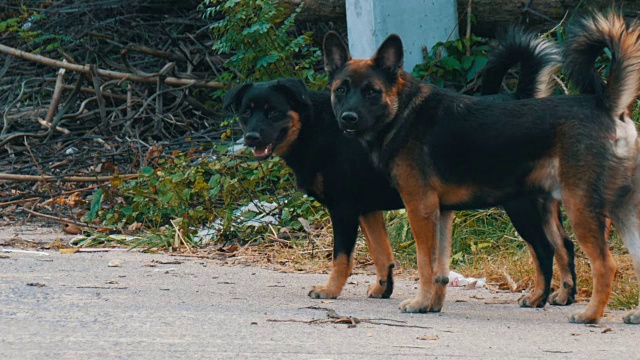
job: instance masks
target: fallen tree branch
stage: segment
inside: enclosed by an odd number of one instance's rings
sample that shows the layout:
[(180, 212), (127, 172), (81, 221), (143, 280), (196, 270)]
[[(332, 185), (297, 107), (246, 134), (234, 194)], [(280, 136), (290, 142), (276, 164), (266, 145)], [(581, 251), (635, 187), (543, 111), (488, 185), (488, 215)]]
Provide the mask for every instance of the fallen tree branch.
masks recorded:
[(322, 310), (326, 311), (327, 319), (298, 320), (296, 319), (283, 320), (277, 319), (267, 319), (266, 322), (294, 322), (310, 324), (326, 323), (339, 324), (347, 324), (350, 328), (355, 327), (360, 323), (366, 323), (374, 325), (378, 325), (410, 328), (431, 329), (433, 327), (406, 324), (404, 321), (389, 319), (376, 319), (358, 318), (350, 316), (346, 316), (340, 315), (333, 309), (315, 306), (310, 306), (302, 309)]
[(6, 202), (0, 203), (0, 207), (8, 206), (9, 205), (21, 203), (26, 202), (41, 200), (41, 197), (31, 197), (33, 198), (28, 198), (15, 200)]
[[(26, 60), (40, 63), (49, 66), (61, 68), (86, 74), (91, 74), (91, 69), (89, 65), (78, 65), (64, 62), (38, 55), (32, 54), (10, 47), (0, 44), (0, 53), (2, 53)], [(155, 74), (138, 75), (107, 70), (96, 69), (96, 73), (100, 76), (116, 79), (147, 83), (157, 83), (160, 77)], [(165, 84), (173, 86), (190, 86), (217, 89), (225, 88), (225, 84), (211, 81), (202, 81), (191, 79), (184, 79), (172, 77), (167, 77), (162, 80)]]
[[(117, 176), (106, 176), (84, 177), (77, 176), (63, 177), (50, 176), (42, 175), (43, 176), (35, 175), (25, 175), (4, 173), (0, 173), (0, 180), (19, 181), (35, 181), (58, 182), (100, 182), (109, 181), (115, 178)], [(118, 177), (127, 180), (132, 179), (138, 177), (138, 174), (125, 174), (123, 175), (118, 175)]]
[(8, 143), (14, 139), (22, 137), (45, 137), (49, 134), (46, 132), (44, 133), (21, 133), (13, 134), (5, 138), (4, 140), (0, 141), (0, 147), (3, 146)]
[[(54, 90), (52, 97), (52, 99), (50, 103), (49, 108), (43, 121), (50, 124), (56, 112), (61, 99), (64, 82), (64, 78), (66, 70), (65, 68), (59, 68)], [(64, 63), (67, 63), (65, 59)], [(51, 126), (48, 127), (51, 128)]]
[(102, 227), (91, 224), (82, 223), (77, 221), (72, 220), (60, 217), (53, 216), (45, 214), (40, 213), (23, 207), (22, 210), (30, 214), (41, 217), (49, 219), (58, 221), (63, 223), (72, 224), (78, 226), (87, 227), (95, 229), (101, 229)]

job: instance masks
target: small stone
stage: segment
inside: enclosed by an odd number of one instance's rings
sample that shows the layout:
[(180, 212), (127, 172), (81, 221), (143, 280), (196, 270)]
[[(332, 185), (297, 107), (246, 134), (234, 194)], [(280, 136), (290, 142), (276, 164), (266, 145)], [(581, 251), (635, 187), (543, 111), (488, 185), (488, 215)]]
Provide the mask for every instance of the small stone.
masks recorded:
[(121, 267), (122, 265), (122, 261), (120, 260), (112, 260), (108, 262), (108, 267)]

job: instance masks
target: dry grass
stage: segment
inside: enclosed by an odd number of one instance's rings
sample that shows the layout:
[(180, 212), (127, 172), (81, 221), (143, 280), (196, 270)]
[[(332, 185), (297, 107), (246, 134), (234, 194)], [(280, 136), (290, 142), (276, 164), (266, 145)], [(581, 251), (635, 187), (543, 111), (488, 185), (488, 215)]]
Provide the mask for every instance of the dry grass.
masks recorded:
[[(468, 263), (457, 268), (456, 271), (472, 277), (486, 277), (488, 283), (497, 286), (501, 289), (509, 290), (509, 285), (504, 275), (503, 268), (515, 280), (518, 286), (516, 291), (521, 291), (533, 287), (535, 280), (535, 270), (533, 262), (527, 251), (520, 253), (503, 253), (499, 256), (486, 254), (474, 256)], [(618, 268), (614, 282), (613, 293), (609, 305), (613, 309), (631, 309), (637, 305), (638, 297), (638, 286), (630, 256), (626, 254), (614, 254)], [(576, 259), (576, 267), (578, 279), (578, 301), (587, 301), (591, 295), (592, 290), (591, 283), (591, 276), (589, 263), (584, 255), (580, 254)], [(553, 289), (558, 288), (559, 284), (557, 271), (554, 274)]]

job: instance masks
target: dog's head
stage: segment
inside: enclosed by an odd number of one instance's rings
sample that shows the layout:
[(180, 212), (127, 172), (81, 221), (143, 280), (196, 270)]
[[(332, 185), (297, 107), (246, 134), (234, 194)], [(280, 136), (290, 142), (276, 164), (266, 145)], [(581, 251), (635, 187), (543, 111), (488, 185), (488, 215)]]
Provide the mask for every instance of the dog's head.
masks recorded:
[(307, 89), (302, 81), (297, 79), (280, 79), (275, 81), (260, 83), (248, 83), (237, 86), (228, 91), (224, 103), (223, 108), (228, 111), (233, 108), (239, 116), (239, 122), (244, 134), (244, 141), (246, 146), (251, 147), (256, 158), (260, 160), (267, 159), (273, 154), (285, 155), (295, 141), (301, 129), (300, 112), (310, 107), (310, 102)]
[(347, 134), (360, 136), (394, 118), (398, 109), (398, 93), (404, 83), (401, 77), (403, 60), (403, 47), (400, 37), (396, 35), (391, 35), (385, 40), (371, 59), (352, 59), (346, 46), (337, 33), (330, 32), (325, 35), (323, 46), (324, 54), (324, 66), (330, 80), (331, 98), (333, 110), (341, 130)]

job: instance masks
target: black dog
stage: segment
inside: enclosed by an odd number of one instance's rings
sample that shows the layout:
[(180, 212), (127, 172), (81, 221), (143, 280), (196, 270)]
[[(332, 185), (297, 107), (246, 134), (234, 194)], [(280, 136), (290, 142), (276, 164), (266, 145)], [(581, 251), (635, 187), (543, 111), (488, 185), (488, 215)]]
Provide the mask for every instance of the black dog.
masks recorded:
[[(404, 207), (402, 200), (385, 175), (372, 166), (369, 155), (360, 142), (344, 135), (338, 127), (332, 110), (330, 92), (308, 92), (300, 80), (282, 79), (273, 82), (244, 84), (230, 90), (225, 101), (225, 109), (233, 105), (238, 112), (246, 146), (252, 147), (255, 157), (262, 160), (274, 154), (283, 158), (296, 175), (298, 187), (327, 207), (331, 217), (334, 233), (333, 270), (326, 285), (315, 286), (308, 295), (315, 298), (334, 298), (339, 295), (351, 271), (353, 250), (356, 242), (358, 222), (362, 228), (366, 242), (376, 267), (377, 281), (368, 291), (369, 297), (388, 298), (393, 290), (393, 255), (383, 219), (382, 210), (398, 209)], [(521, 79), (515, 95), (506, 99), (546, 96), (550, 91), (551, 76), (559, 66), (560, 58), (554, 46), (516, 28), (503, 37), (487, 65), (484, 79), (485, 93), (497, 92), (503, 77), (510, 67), (521, 61)], [(540, 215), (538, 198), (526, 196), (502, 204), (517, 230), (530, 245), (538, 273), (536, 291), (520, 300), (521, 306), (544, 306), (550, 291), (554, 249), (545, 234), (545, 227), (553, 227), (564, 233), (557, 219), (543, 219)], [(558, 258), (562, 274), (568, 273), (570, 281), (576, 277), (573, 268), (573, 244), (568, 240), (566, 251), (559, 251), (565, 256)], [(569, 286), (560, 289), (557, 304), (571, 304), (575, 291), (574, 280)]]

